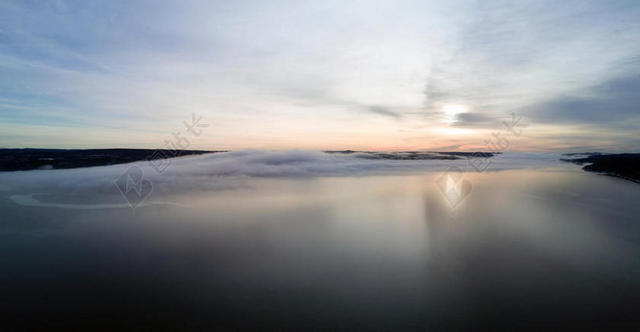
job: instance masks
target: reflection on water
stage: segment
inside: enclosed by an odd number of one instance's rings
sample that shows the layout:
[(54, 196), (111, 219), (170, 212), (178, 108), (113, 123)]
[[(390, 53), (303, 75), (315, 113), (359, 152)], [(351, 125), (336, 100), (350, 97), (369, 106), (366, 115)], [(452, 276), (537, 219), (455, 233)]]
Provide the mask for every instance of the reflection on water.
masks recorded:
[[(237, 183), (212, 190), (207, 187), (154, 192), (154, 199), (176, 204), (144, 206), (135, 209), (65, 209), (54, 204), (70, 204), (67, 191), (39, 197), (40, 207), (18, 204), (7, 197), (16, 193), (6, 192), (0, 202), (4, 216), (0, 225), (0, 292), (3, 296), (2, 311), (11, 323), (33, 324), (36, 319), (50, 326), (98, 321), (104, 326), (125, 327), (131, 324), (187, 329), (211, 326), (249, 328), (394, 328), (449, 327), (475, 328), (487, 325), (525, 326), (605, 324), (640, 325), (635, 315), (640, 299), (640, 186), (619, 179), (565, 170), (516, 170), (465, 174), (463, 179), (474, 186), (467, 197), (453, 208), (436, 184), (439, 174), (288, 179), (240, 178), (225, 180)], [(114, 201), (96, 202), (89, 203), (111, 205)]]

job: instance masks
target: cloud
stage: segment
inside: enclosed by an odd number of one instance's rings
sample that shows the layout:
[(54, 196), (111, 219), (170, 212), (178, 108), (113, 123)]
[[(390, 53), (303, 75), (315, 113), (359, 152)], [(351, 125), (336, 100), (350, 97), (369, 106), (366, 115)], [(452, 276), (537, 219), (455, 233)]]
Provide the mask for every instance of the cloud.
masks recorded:
[[(588, 125), (608, 129), (594, 132), (582, 142), (571, 140), (566, 143), (588, 146), (614, 137), (608, 130), (624, 131), (629, 137), (640, 130), (639, 112), (640, 100), (637, 93), (640, 80), (640, 70), (638, 63), (640, 32), (635, 17), (640, 14), (640, 6), (633, 2), (591, 3), (544, 1), (520, 2), (481, 2), (469, 7), (465, 15), (467, 23), (463, 24), (458, 35), (452, 42), (451, 53), (434, 64), (425, 85), (425, 108), (432, 112), (440, 112), (448, 104), (463, 104), (470, 108), (470, 112), (457, 115), (453, 126), (480, 128), (493, 128), (513, 112), (527, 117), (533, 130), (552, 124), (558, 124), (553, 131), (547, 130), (533, 138), (529, 136), (527, 145), (539, 145), (543, 150), (545, 142), (558, 141), (567, 132), (573, 131), (576, 127)], [(633, 142), (626, 137), (616, 136), (617, 144), (633, 150)]]
[(481, 113), (460, 113), (456, 115), (454, 121), (451, 125), (453, 126), (466, 127), (476, 127), (489, 128), (493, 127), (500, 126), (505, 117), (503, 115), (503, 119), (500, 119), (499, 117), (488, 115)]
[[(26, 190), (38, 190), (38, 185), (49, 186), (71, 187), (78, 189), (109, 185), (130, 166), (136, 165), (142, 168), (145, 177), (156, 183), (164, 183), (179, 186), (207, 186), (215, 183), (224, 178), (233, 179), (240, 177), (295, 177), (344, 176), (382, 174), (391, 174), (427, 171), (440, 171), (452, 166), (466, 167), (467, 163), (466, 159), (452, 160), (395, 160), (362, 158), (355, 154), (333, 154), (316, 151), (300, 150), (278, 151), (252, 150), (242, 150), (233, 152), (217, 153), (168, 159), (168, 168), (161, 174), (155, 171), (148, 162), (144, 161), (126, 164), (98, 167), (74, 169), (22, 171), (0, 173), (1, 183)], [(494, 161), (495, 169), (513, 168), (539, 166), (535, 163), (518, 163), (519, 159), (533, 154), (513, 152), (502, 155)], [(541, 161), (558, 160), (555, 155), (545, 155)]]
[(369, 112), (386, 116), (398, 119), (402, 117), (402, 115), (393, 111), (386, 107), (378, 105), (374, 105), (366, 108)]
[[(466, 159), (450, 160), (395, 160), (362, 158), (355, 154), (332, 154), (315, 151), (294, 150), (286, 151), (243, 150), (239, 151), (177, 158), (166, 160), (169, 164), (165, 171), (160, 175), (147, 161), (99, 167), (73, 169), (0, 172), (0, 194), (8, 196), (13, 195), (28, 202), (38, 202), (44, 206), (76, 208), (114, 208), (127, 207), (114, 181), (127, 171), (130, 166), (138, 166), (143, 172), (143, 178), (152, 184), (152, 192), (160, 193), (162, 197), (170, 197), (174, 195), (192, 194), (198, 191), (212, 192), (250, 188), (257, 183), (250, 178), (286, 178), (291, 179), (302, 178), (347, 176), (395, 175), (428, 172), (443, 172), (453, 165), (471, 173), (473, 169)], [(491, 170), (545, 167), (563, 165), (560, 154), (516, 153), (507, 152), (491, 159)], [(57, 194), (64, 201), (50, 201)], [(69, 205), (69, 200), (83, 203)], [(91, 205), (94, 199), (101, 205)]]
[(637, 129), (640, 124), (640, 78), (640, 69), (637, 75), (618, 78), (596, 85), (591, 88), (574, 95), (559, 96), (547, 101), (529, 106), (521, 110), (521, 113), (526, 114), (538, 122), (558, 124), (559, 123), (582, 124), (589, 124), (604, 127), (626, 129)]

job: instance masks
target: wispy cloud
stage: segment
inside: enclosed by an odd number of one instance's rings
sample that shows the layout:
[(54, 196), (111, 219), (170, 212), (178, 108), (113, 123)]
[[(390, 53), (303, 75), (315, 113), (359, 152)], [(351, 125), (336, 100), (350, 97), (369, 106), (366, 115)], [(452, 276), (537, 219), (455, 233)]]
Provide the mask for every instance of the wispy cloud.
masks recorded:
[(376, 105), (366, 108), (369, 112), (386, 116), (394, 118), (400, 118), (401, 114), (390, 110), (390, 109), (383, 106)]

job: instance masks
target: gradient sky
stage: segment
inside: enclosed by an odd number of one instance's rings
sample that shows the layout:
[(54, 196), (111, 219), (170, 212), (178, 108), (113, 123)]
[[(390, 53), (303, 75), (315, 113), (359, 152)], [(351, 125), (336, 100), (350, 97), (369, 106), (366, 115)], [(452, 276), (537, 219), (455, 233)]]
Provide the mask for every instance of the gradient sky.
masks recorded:
[[(594, 150), (629, 151), (640, 148), (640, 1), (300, 1), (50, 1), (0, 0), (0, 147), (59, 147), (70, 148), (121, 147), (162, 148), (175, 131), (185, 135), (193, 149), (285, 148), (396, 150), (418, 149), (441, 150), (484, 150), (496, 131), (509, 138), (509, 150), (574, 151)], [(190, 121), (193, 112), (208, 125), (198, 137), (188, 136), (182, 121)], [(521, 137), (510, 137), (501, 122), (510, 119), (512, 112), (521, 118)]]

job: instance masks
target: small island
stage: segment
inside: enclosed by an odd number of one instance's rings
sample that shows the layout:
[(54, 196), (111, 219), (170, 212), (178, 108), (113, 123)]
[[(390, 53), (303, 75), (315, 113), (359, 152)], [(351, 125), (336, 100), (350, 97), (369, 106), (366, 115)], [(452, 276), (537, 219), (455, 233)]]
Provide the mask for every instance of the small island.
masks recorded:
[(500, 152), (436, 152), (404, 151), (390, 152), (368, 151), (338, 150), (328, 150), (323, 152), (330, 154), (343, 154), (352, 155), (357, 158), (370, 159), (399, 160), (452, 160), (474, 158), (486, 158), (493, 157)]

